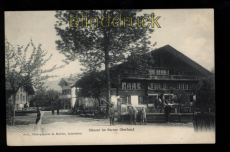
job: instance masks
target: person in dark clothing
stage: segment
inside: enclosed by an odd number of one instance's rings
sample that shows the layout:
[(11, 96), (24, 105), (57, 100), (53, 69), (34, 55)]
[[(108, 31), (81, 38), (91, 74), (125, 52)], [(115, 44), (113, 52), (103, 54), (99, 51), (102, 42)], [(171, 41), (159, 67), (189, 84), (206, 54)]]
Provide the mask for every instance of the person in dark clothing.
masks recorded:
[(133, 108), (131, 107), (129, 107), (129, 111), (130, 119), (130, 124), (133, 124), (133, 113), (134, 115)]
[(57, 115), (59, 115), (59, 110), (61, 107), (61, 103), (58, 99), (57, 106)]
[(54, 115), (54, 101), (53, 103), (52, 101), (51, 106), (52, 115)]
[(167, 102), (166, 101), (165, 111), (164, 109), (166, 116), (166, 122), (169, 123), (169, 117), (172, 109), (170, 105), (169, 106)]
[(133, 119), (135, 126), (136, 124), (136, 123), (138, 111), (135, 107), (132, 107), (133, 111)]
[(24, 108), (27, 108), (28, 107), (27, 102), (25, 105), (24, 103)]
[(40, 119), (41, 114), (39, 109), (37, 109), (37, 113), (36, 124), (37, 124)]
[(109, 110), (110, 122), (110, 126), (113, 125), (114, 125), (114, 120), (115, 112), (117, 112), (117, 110), (112, 106), (114, 106), (113, 102), (110, 106)]

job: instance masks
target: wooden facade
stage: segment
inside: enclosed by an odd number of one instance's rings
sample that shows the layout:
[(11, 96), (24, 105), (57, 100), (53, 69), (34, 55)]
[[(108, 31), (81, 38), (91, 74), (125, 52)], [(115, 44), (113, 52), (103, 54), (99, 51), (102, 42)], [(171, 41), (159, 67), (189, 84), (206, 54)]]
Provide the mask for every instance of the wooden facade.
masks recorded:
[[(22, 110), (25, 106), (29, 107), (30, 106), (30, 102), (29, 102), (31, 98), (31, 96), (35, 94), (34, 90), (32, 86), (22, 86), (24, 87), (20, 87), (17, 92), (15, 98), (15, 109), (18, 110)], [(6, 99), (11, 102), (13, 103), (13, 90), (10, 85), (8, 81), (6, 81)]]
[(58, 85), (62, 88), (62, 93), (63, 94), (59, 95), (59, 99), (61, 100), (63, 110), (64, 109), (72, 109), (74, 107), (76, 100), (76, 87), (74, 87), (75, 81), (71, 80), (70, 80), (67, 78), (62, 78), (59, 83)]
[(195, 98), (196, 92), (196, 86), (200, 78), (207, 76), (212, 73), (207, 70), (186, 56), (181, 53), (170, 46), (167, 45), (163, 47), (155, 50), (151, 52), (154, 59), (154, 63), (148, 66), (149, 74), (136, 74), (136, 69), (122, 69), (120, 75), (122, 79), (121, 83), (116, 86), (117, 92), (111, 92), (111, 95), (115, 95), (121, 97), (123, 103), (128, 103), (136, 105), (144, 104), (150, 100), (154, 97), (163, 101), (167, 100), (172, 104), (172, 99), (176, 90), (182, 90), (189, 93), (191, 96), (187, 100), (191, 105)]

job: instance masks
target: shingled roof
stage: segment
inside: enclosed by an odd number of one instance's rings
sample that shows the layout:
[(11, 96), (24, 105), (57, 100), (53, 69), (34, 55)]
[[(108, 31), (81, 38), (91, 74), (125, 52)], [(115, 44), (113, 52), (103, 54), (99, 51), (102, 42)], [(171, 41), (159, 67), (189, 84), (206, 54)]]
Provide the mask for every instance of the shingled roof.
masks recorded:
[[(164, 45), (166, 46), (161, 47), (150, 52), (147, 53), (152, 53), (153, 55), (158, 52), (163, 51), (167, 51), (165, 52), (169, 53), (182, 61), (189, 65), (196, 70), (202, 74), (202, 75), (207, 76), (211, 75), (211, 72), (206, 69), (188, 57), (182, 53), (178, 51), (169, 45)], [(117, 68), (123, 64), (127, 63), (125, 62), (118, 64), (111, 67), (110, 68), (110, 69)], [(99, 72), (104, 72), (104, 70), (103, 70)]]
[(72, 80), (67, 78), (62, 78), (58, 84), (59, 85), (60, 85), (64, 82), (69, 83), (67, 84), (71, 85), (75, 84), (76, 80)]
[(191, 59), (182, 53), (178, 51), (169, 45), (166, 45), (158, 49), (152, 51), (151, 53), (153, 53), (153, 54), (160, 51), (164, 50), (173, 55), (174, 56), (175, 56), (189, 65), (204, 75), (207, 76), (211, 74), (211, 72), (206, 69)]
[[(32, 85), (25, 85), (27, 86), (23, 86), (24, 90), (28, 92), (28, 95), (34, 95), (35, 93), (34, 89)], [(13, 90), (11, 86), (9, 81), (5, 81), (6, 83), (5, 82), (6, 87), (5, 85), (6, 91), (12, 91)]]
[[(182, 53), (175, 49), (169, 45), (164, 45), (166, 46), (161, 47), (150, 52), (147, 53), (152, 53), (152, 55), (153, 55), (158, 52), (163, 51), (165, 51), (169, 53), (179, 59), (186, 63), (205, 76), (207, 76), (211, 74), (211, 72), (206, 69), (202, 66), (191, 59)], [(110, 68), (115, 68), (121, 65), (127, 63), (125, 62), (118, 64)]]

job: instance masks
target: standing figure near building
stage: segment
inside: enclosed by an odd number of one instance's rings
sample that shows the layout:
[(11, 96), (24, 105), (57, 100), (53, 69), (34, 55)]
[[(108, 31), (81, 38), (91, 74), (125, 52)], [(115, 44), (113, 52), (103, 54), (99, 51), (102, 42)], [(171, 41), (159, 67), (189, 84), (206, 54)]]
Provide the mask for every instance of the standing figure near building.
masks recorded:
[(144, 124), (145, 122), (145, 126), (147, 124), (146, 121), (146, 112), (144, 106), (141, 111), (141, 126), (143, 121)]
[(114, 103), (111, 103), (109, 110), (110, 122), (110, 126), (113, 125), (114, 125), (114, 120), (115, 112), (117, 111), (114, 107)]
[(162, 105), (162, 101), (160, 97), (158, 100), (160, 105)]
[(133, 105), (133, 113), (134, 123), (136, 126), (136, 122), (138, 111)]
[(160, 107), (160, 111), (158, 112), (162, 113), (164, 107), (164, 103), (162, 102), (161, 98), (158, 99)]
[(59, 99), (57, 102), (57, 115), (59, 115), (59, 110), (61, 107), (61, 101)]
[(51, 107), (52, 115), (54, 115), (54, 102), (51, 102)]
[(170, 115), (172, 109), (170, 105), (169, 106), (167, 100), (166, 103), (164, 112), (166, 115), (166, 122), (169, 123), (169, 119)]
[(130, 124), (133, 124), (133, 109), (130, 105), (129, 110), (130, 120)]
[(37, 113), (36, 124), (37, 124), (40, 119), (41, 115), (40, 111), (41, 110), (37, 109)]
[(24, 105), (24, 108), (27, 108), (28, 106), (26, 102)]

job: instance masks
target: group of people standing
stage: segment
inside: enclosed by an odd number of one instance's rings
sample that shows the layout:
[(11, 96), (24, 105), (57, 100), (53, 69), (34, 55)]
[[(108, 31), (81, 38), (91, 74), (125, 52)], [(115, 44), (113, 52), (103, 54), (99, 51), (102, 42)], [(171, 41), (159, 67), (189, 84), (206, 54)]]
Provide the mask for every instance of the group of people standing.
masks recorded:
[[(128, 110), (130, 118), (130, 124), (135, 124), (136, 126), (137, 122), (137, 116), (140, 115), (141, 122), (140, 123), (142, 126), (142, 123), (147, 124), (146, 115), (146, 111), (144, 107), (142, 107), (139, 111), (133, 106), (129, 106)], [(164, 113), (166, 117), (166, 122), (169, 123), (170, 118), (170, 114), (172, 110), (172, 107), (167, 103), (169, 102), (165, 101), (164, 106)], [(110, 124), (110, 125), (114, 125), (114, 122), (115, 112), (119, 112), (114, 108), (114, 106), (113, 102), (110, 106), (109, 110)]]
[(138, 113), (140, 113), (141, 119), (141, 123), (139, 124), (145, 123), (145, 126), (147, 124), (146, 119), (146, 112), (144, 107), (140, 108), (142, 109), (138, 111), (136, 108), (137, 107), (131, 106), (129, 108), (130, 122), (130, 124), (133, 124), (133, 122), (136, 126), (137, 118)]
[[(139, 112), (134, 106), (130, 106), (128, 110), (129, 110), (130, 122), (132, 124), (134, 123), (136, 125), (138, 112), (140, 113), (141, 117), (141, 124), (144, 123), (145, 123), (145, 125), (147, 124), (146, 119), (146, 112), (144, 106)], [(114, 106), (113, 102), (110, 106), (109, 110), (110, 124), (110, 125), (114, 125), (114, 122), (115, 112), (119, 112), (114, 108)]]
[(59, 100), (57, 103), (53, 102), (51, 102), (51, 106), (49, 107), (51, 107), (52, 115), (54, 115), (54, 112), (56, 108), (57, 110), (57, 115), (59, 115), (59, 110), (61, 107), (61, 103)]

